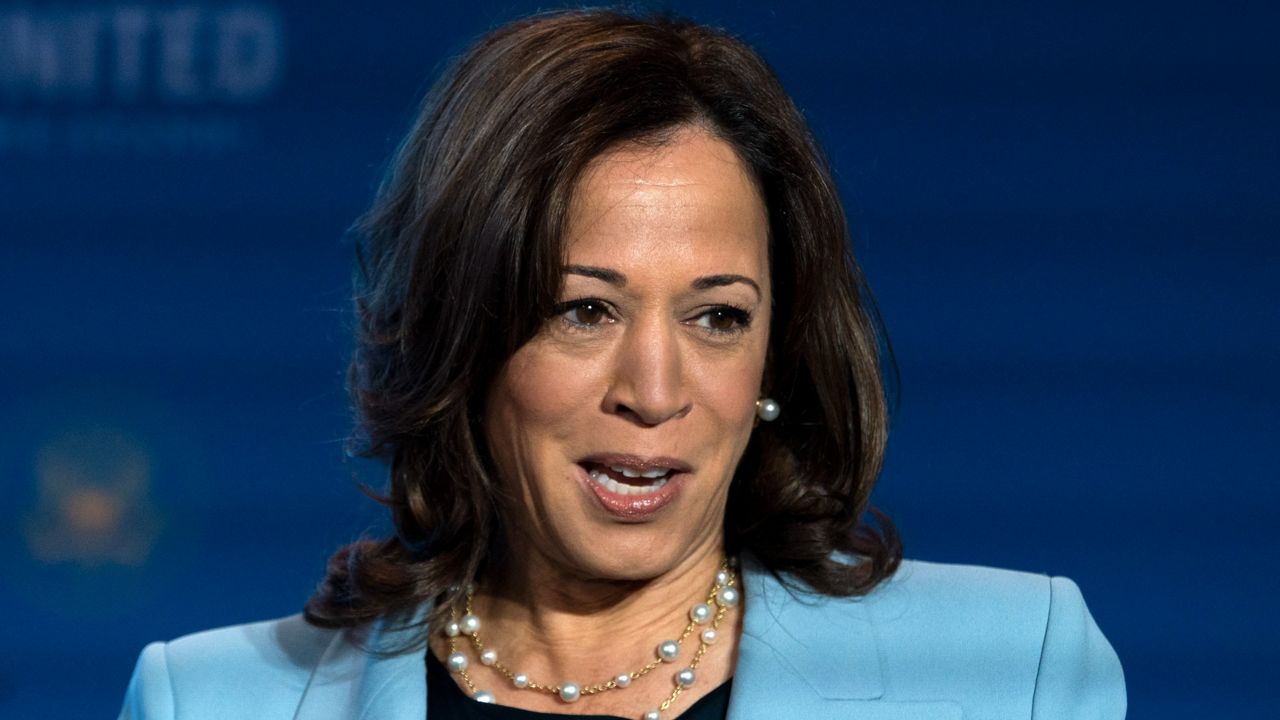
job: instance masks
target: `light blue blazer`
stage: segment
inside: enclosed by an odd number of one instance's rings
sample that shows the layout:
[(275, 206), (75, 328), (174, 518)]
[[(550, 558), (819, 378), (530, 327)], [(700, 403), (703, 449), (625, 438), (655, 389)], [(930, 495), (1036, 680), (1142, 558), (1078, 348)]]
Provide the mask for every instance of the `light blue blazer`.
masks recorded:
[[(901, 720), (1120, 719), (1126, 714), (1124, 678), (1117, 656), (1092, 619), (1076, 585), (1070, 579), (977, 567), (906, 561), (895, 576), (866, 597), (850, 599), (793, 595), (766, 571), (748, 559), (743, 568), (745, 614), (728, 715), (730, 720), (824, 719)], [(351, 641), (356, 633), (373, 647), (387, 647), (404, 638), (375, 624), (360, 631), (311, 628), (297, 615), (279, 620), (213, 630), (145, 647), (138, 662), (120, 716), (124, 720), (180, 719), (415, 720), (427, 717), (424, 651), (382, 658), (360, 651)]]

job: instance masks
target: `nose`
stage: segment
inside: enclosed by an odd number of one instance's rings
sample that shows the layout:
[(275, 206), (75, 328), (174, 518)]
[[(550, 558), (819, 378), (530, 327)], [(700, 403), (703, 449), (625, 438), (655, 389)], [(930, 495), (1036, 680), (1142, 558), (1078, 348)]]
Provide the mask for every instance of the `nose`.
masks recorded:
[(676, 327), (660, 318), (653, 318), (640, 322), (634, 322), (628, 327), (615, 351), (610, 387), (604, 399), (605, 412), (625, 417), (643, 426), (655, 426), (672, 419), (686, 416), (691, 408)]

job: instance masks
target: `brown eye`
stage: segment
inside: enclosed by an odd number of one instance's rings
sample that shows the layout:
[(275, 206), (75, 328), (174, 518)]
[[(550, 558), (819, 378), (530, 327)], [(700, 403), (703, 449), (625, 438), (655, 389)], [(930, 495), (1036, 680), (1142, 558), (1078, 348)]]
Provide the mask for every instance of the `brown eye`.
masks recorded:
[(737, 326), (738, 319), (721, 310), (717, 310), (709, 313), (709, 327), (714, 330), (721, 331), (726, 331), (731, 330)]
[(566, 303), (559, 306), (558, 311), (568, 322), (575, 326), (592, 327), (600, 325), (609, 321), (610, 317), (608, 310), (602, 302), (593, 300), (583, 300), (575, 302)]
[(743, 331), (750, 323), (750, 316), (748, 312), (734, 307), (724, 306), (710, 309), (698, 317), (695, 324), (717, 334), (727, 334)]

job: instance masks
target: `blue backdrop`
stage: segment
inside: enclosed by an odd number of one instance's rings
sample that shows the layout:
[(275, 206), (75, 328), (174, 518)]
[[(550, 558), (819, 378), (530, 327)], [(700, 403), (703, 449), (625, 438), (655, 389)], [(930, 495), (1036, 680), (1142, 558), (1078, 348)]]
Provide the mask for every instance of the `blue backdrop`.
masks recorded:
[[(738, 32), (771, 60), (829, 151), (854, 223), (856, 250), (879, 298), (904, 379), (878, 502), (899, 522), (910, 557), (1001, 566), (1073, 576), (1126, 666), (1133, 718), (1265, 717), (1274, 714), (1276, 552), (1280, 310), (1279, 180), (1280, 72), (1275, 4), (1151, 3), (869, 3), (693, 2), (667, 6)], [(341, 444), (349, 419), (341, 378), (349, 341), (347, 226), (369, 200), (382, 166), (442, 63), (484, 30), (546, 4), (533, 2), (349, 4), (196, 1), (184, 3), (0, 3), (0, 533), (0, 717), (113, 717), (136, 655), (146, 641), (298, 611), (335, 546), (380, 523), (378, 511), (353, 488), (353, 470), (377, 481), (377, 468), (344, 466)]]

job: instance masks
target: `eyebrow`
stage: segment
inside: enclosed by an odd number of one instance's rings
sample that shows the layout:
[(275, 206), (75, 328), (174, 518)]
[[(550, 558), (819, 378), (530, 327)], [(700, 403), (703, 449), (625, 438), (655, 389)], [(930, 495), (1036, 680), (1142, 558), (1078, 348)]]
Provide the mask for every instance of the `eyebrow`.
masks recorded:
[(697, 278), (692, 284), (693, 289), (701, 290), (730, 285), (737, 283), (743, 283), (748, 285), (753, 288), (758, 296), (763, 296), (758, 284), (753, 280), (743, 275), (731, 274), (720, 274)]
[[(740, 283), (745, 284), (753, 288), (758, 296), (763, 296), (761, 289), (755, 281), (748, 277), (736, 274), (719, 274), (696, 278), (690, 285), (694, 290), (703, 290)], [(625, 287), (627, 281), (624, 275), (614, 270), (600, 267), (579, 265), (568, 265), (564, 267), (564, 273), (579, 275), (600, 280), (618, 287)]]
[(618, 287), (624, 287), (627, 283), (625, 276), (616, 271), (605, 268), (579, 265), (568, 265), (564, 267), (564, 273), (580, 275), (597, 279)]

